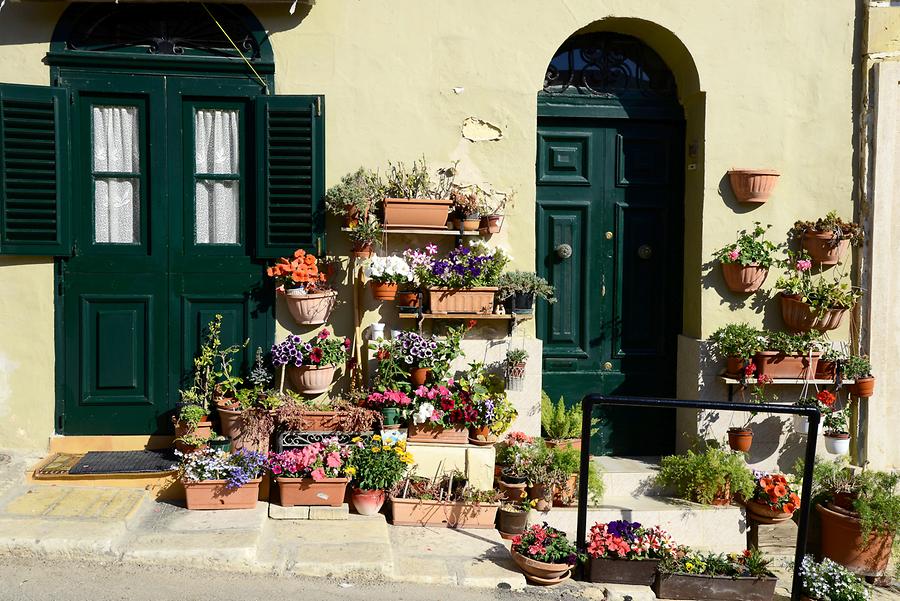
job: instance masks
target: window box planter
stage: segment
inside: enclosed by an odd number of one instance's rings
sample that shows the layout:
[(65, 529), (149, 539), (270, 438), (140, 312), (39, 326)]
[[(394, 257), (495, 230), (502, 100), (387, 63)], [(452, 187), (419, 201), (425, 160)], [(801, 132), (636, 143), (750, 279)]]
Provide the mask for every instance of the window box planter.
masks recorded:
[(227, 480), (208, 480), (192, 482), (183, 481), (187, 508), (191, 510), (236, 509), (251, 509), (255, 508), (259, 494), (261, 478), (257, 478), (238, 488), (234, 489), (226, 489)]
[(871, 533), (866, 546), (864, 542), (859, 519), (852, 513), (832, 505), (828, 506), (817, 505), (816, 509), (819, 514), (821, 522), (821, 554), (842, 565), (861, 576), (880, 577), (886, 572), (891, 554), (893, 536)]
[(286, 507), (302, 505), (307, 506), (325, 506), (338, 507), (342, 505), (346, 494), (346, 490), (349, 478), (327, 478), (317, 481), (311, 478), (276, 478), (275, 481), (278, 485), (280, 498), (280, 505)]
[(559, 583), (567, 579), (570, 575), (572, 567), (568, 564), (562, 563), (558, 564), (541, 562), (530, 558), (525, 557), (511, 549), (511, 555), (514, 561), (523, 572), (527, 580), (533, 584), (546, 585), (551, 585)]
[(650, 559), (636, 560), (605, 558), (606, 557), (597, 558), (589, 557), (588, 581), (595, 583), (607, 583), (626, 584), (646, 586), (653, 586), (656, 578), (659, 563), (659, 559)]
[(742, 265), (738, 263), (721, 263), (724, 280), (729, 290), (736, 293), (752, 293), (758, 291), (766, 279), (769, 271), (767, 268), (756, 265)]
[(657, 573), (653, 589), (659, 599), (680, 599), (732, 601), (736, 599), (743, 601), (769, 601), (773, 599), (777, 581), (775, 577), (756, 578), (752, 577), (738, 577), (679, 574), (665, 573)]
[(788, 355), (777, 351), (760, 351), (753, 357), (757, 368), (757, 378), (763, 375), (767, 375), (774, 379), (810, 379), (814, 377), (820, 353)]
[(427, 289), (431, 313), (447, 314), (452, 313), (481, 314), (489, 314), (493, 313), (494, 300), (498, 287), (485, 287), (461, 289), (430, 287)]
[(742, 202), (761, 204), (768, 200), (780, 175), (776, 170), (756, 169), (733, 169), (728, 172), (729, 180), (736, 198)]
[(421, 443), (452, 444), (466, 444), (468, 441), (468, 429), (463, 425), (456, 425), (451, 428), (449, 428), (429, 423), (417, 425), (415, 424), (409, 424), (408, 431), (407, 441)]
[(332, 290), (320, 293), (306, 294), (301, 294), (297, 291), (289, 290), (284, 293), (288, 310), (295, 322), (299, 325), (316, 325), (326, 323), (335, 306), (337, 296), (337, 292)]
[(456, 528), (474, 528), (487, 529), (494, 528), (496, 518), (499, 507), (499, 503), (489, 503), (469, 504), (462, 502), (454, 502), (412, 499), (400, 499), (391, 497), (390, 501), (392, 516), (392, 523), (396, 525), (419, 526), (432, 526)]
[(840, 239), (835, 245), (833, 242), (833, 232), (822, 232), (808, 231), (803, 234), (801, 242), (803, 249), (807, 251), (814, 262), (821, 265), (833, 265), (838, 264), (850, 246), (850, 239)]
[(329, 366), (300, 366), (302, 367), (290, 366), (287, 367), (287, 377), (292, 387), (299, 393), (312, 395), (327, 392), (332, 382), (336, 368), (333, 364)]
[(384, 228), (409, 228), (446, 229), (447, 217), (451, 203), (450, 199), (410, 199), (384, 198)]
[(823, 332), (835, 329), (840, 326), (844, 315), (848, 310), (844, 308), (831, 308), (821, 315), (814, 313), (809, 305), (803, 302), (796, 296), (781, 294), (781, 310), (783, 319), (788, 329), (794, 332), (807, 332), (814, 329)]

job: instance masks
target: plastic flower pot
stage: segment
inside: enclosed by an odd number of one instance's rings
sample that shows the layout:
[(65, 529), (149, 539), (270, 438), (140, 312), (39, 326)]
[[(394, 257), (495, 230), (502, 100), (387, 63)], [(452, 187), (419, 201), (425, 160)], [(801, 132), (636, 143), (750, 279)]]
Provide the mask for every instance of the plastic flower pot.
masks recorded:
[(431, 368), (414, 368), (410, 370), (410, 383), (414, 389), (425, 384), (427, 380), (428, 376), (431, 371)]
[(847, 308), (832, 308), (821, 314), (815, 313), (810, 305), (800, 300), (798, 295), (786, 295), (782, 293), (780, 299), (782, 316), (787, 328), (793, 332), (808, 332), (814, 329), (822, 333), (839, 328)]
[(736, 293), (753, 293), (760, 289), (767, 277), (769, 269), (755, 265), (742, 265), (739, 263), (722, 263), (722, 270), (724, 279), (729, 290)]
[(484, 529), (493, 528), (496, 520), (497, 511), (499, 507), (499, 503), (470, 503), (412, 499), (400, 499), (391, 497), (390, 502), (391, 506), (392, 524), (403, 526), (432, 526), (469, 529), (473, 528)]
[(729, 428), (728, 433), (728, 441), (729, 447), (733, 450), (741, 452), (748, 452), (752, 445), (753, 431), (748, 428)]
[(855, 380), (855, 382), (847, 387), (849, 392), (857, 397), (866, 398), (871, 397), (874, 393), (875, 379), (873, 376), (868, 378), (859, 378)]
[(311, 478), (294, 478), (276, 477), (275, 481), (279, 488), (280, 505), (288, 507), (293, 506), (327, 506), (340, 507), (343, 503), (349, 478), (327, 478), (317, 481)]
[(482, 287), (463, 289), (428, 287), (428, 291), (430, 309), (432, 313), (445, 314), (459, 313), (470, 314), (489, 314), (493, 313), (494, 298), (498, 288), (494, 287)]
[(796, 433), (801, 434), (808, 434), (809, 430), (809, 421), (808, 417), (799, 415), (793, 415), (793, 428)]
[(399, 409), (395, 407), (387, 407), (380, 410), (383, 417), (383, 426), (394, 426), (398, 425), (399, 421)]
[(353, 488), (351, 492), (351, 501), (357, 513), (366, 516), (373, 516), (379, 513), (385, 501), (386, 496), (384, 490), (368, 490)]
[(222, 451), (229, 452), (232, 450), (232, 441), (229, 437), (224, 437), (220, 439), (211, 439), (207, 442), (209, 448)]
[(891, 533), (885, 534), (871, 533), (867, 541), (863, 539), (860, 521), (857, 517), (837, 507), (816, 505), (821, 521), (821, 554), (829, 558), (861, 576), (879, 577), (885, 573), (890, 559), (893, 537)]
[(381, 301), (392, 301), (396, 298), (399, 284), (390, 282), (379, 282), (372, 280), (374, 281), (370, 281), (370, 286), (374, 299)]
[(828, 453), (836, 455), (845, 455), (849, 454), (851, 437), (849, 433), (843, 432), (826, 432), (824, 436), (825, 448)]
[(534, 309), (534, 298), (535, 296), (533, 292), (516, 292), (513, 296), (513, 303), (512, 312), (516, 314), (532, 314)]
[(730, 183), (736, 198), (742, 202), (761, 204), (768, 200), (775, 186), (780, 175), (777, 171), (768, 169), (731, 169), (728, 173)]
[(384, 198), (384, 225), (385, 229), (401, 228), (446, 229), (447, 217), (451, 203), (450, 199), (412, 199)]
[(336, 367), (331, 365), (329, 366), (303, 366), (299, 367), (291, 366), (287, 367), (287, 377), (292, 387), (298, 392), (304, 394), (320, 394), (328, 391), (333, 379)]
[(523, 572), (527, 580), (535, 584), (544, 585), (556, 584), (565, 580), (569, 577), (572, 568), (569, 564), (561, 563), (547, 563), (528, 558), (511, 549), (511, 555), (514, 561)]
[(823, 265), (834, 265), (840, 262), (840, 261), (848, 249), (850, 243), (849, 239), (842, 239), (834, 243), (832, 232), (820, 232), (806, 231), (803, 236), (801, 242), (803, 249), (807, 251), (813, 262)]
[(250, 509), (255, 508), (259, 494), (261, 478), (257, 478), (240, 487), (233, 489), (226, 488), (227, 480), (208, 480), (192, 482), (183, 481), (186, 498), (186, 505), (189, 510), (234, 509)]
[(678, 574), (657, 572), (654, 588), (657, 598), (664, 599), (682, 599), (731, 601), (735, 600), (748, 601), (771, 601), (774, 597), (777, 579), (773, 577), (758, 578), (754, 577), (711, 576), (701, 575)]
[(337, 296), (337, 292), (332, 290), (319, 293), (307, 294), (298, 294), (299, 291), (289, 290), (285, 292), (285, 299), (289, 313), (298, 325), (316, 325), (326, 323), (335, 306)]
[(502, 215), (483, 215), (480, 220), (479, 231), (483, 235), (488, 234), (499, 233), (502, 227), (503, 217)]
[(758, 501), (748, 501), (745, 505), (748, 515), (757, 523), (769, 525), (784, 523), (791, 519), (793, 512), (773, 509), (768, 505)]

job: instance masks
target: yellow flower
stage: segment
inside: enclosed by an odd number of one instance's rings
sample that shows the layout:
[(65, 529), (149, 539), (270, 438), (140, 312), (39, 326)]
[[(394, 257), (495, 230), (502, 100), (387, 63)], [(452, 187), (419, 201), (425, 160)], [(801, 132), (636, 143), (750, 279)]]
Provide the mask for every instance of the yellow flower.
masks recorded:
[(384, 451), (390, 451), (391, 449), (392, 448), (388, 445), (384, 445), (380, 448)]
[(355, 475), (357, 471), (355, 467), (350, 466), (345, 468), (345, 473), (351, 476)]
[(371, 448), (371, 451), (374, 453), (378, 453), (381, 451), (381, 447), (375, 446)]
[(381, 441), (382, 439), (380, 435), (376, 434), (372, 436), (372, 440), (377, 441)]
[(689, 562), (685, 564), (685, 568), (690, 572), (692, 572), (694, 569), (694, 565), (691, 563)]
[(406, 463), (413, 463), (413, 458), (411, 454), (410, 453), (406, 453), (400, 458)]
[(361, 442), (362, 439), (359, 437), (353, 437), (355, 438), (351, 439), (351, 442), (356, 443)]
[(396, 446), (401, 449), (405, 450), (406, 446), (406, 441), (404, 440), (399, 440), (398, 442), (397, 440)]
[(404, 450), (398, 446), (397, 446), (393, 448), (394, 452), (400, 455), (404, 454)]

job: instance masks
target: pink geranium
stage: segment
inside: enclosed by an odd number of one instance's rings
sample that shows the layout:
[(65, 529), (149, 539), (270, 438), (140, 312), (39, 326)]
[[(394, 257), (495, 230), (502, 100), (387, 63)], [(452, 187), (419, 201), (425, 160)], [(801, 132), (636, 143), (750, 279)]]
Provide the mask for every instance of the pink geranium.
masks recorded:
[(287, 450), (280, 453), (270, 453), (267, 462), (268, 467), (272, 474), (284, 478), (312, 478), (317, 481), (326, 478), (337, 478), (343, 476), (350, 451), (347, 447), (340, 444), (337, 438), (333, 437), (317, 443), (310, 444), (300, 448)]
[(737, 261), (740, 255), (740, 251), (737, 249), (732, 249), (728, 254), (729, 259), (733, 261)]
[(810, 270), (812, 266), (811, 260), (805, 259), (801, 259), (796, 262), (796, 267), (797, 271), (801, 271), (802, 272)]

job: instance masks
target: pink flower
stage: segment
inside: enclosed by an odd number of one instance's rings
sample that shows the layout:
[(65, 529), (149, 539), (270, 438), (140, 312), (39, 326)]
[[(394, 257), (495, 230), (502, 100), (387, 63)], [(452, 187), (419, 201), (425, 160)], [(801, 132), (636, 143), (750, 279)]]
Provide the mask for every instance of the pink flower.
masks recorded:
[(728, 254), (729, 259), (733, 261), (735, 261), (739, 258), (740, 254), (739, 250), (737, 249), (732, 249)]
[(341, 457), (336, 453), (330, 453), (326, 459), (326, 466), (330, 468), (340, 468), (342, 464)]
[(801, 259), (796, 262), (796, 267), (797, 271), (807, 271), (811, 268), (812, 264), (810, 260), (805, 259)]
[(317, 337), (322, 340), (323, 340), (329, 337), (330, 333), (328, 329), (326, 328), (322, 330), (321, 330)]
[(272, 473), (276, 475), (280, 474), (282, 473), (282, 469), (281, 465), (277, 464), (273, 464), (271, 468)]
[(320, 481), (326, 478), (326, 475), (323, 468), (318, 468), (310, 473), (311, 477), (316, 481)]
[(425, 249), (426, 251), (429, 255), (433, 255), (437, 254), (438, 250), (437, 244), (431, 243), (427, 245), (426, 245)]
[(533, 556), (542, 556), (545, 552), (545, 548), (541, 545), (536, 543), (531, 545), (528, 550), (529, 554)]

